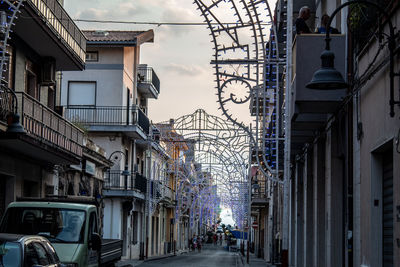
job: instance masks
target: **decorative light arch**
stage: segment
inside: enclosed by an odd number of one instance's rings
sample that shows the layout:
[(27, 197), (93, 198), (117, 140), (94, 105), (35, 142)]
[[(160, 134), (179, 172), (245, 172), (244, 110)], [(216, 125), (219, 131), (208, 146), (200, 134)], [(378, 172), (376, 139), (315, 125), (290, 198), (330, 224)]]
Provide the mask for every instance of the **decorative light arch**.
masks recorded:
[(248, 183), (248, 176), (250, 145), (250, 140), (246, 131), (231, 122), (218, 117), (207, 114), (204, 110), (200, 109), (191, 114), (186, 115), (174, 120), (156, 124), (160, 132), (159, 140), (170, 154), (182, 152), (168, 163), (168, 172), (173, 173), (176, 181), (176, 196), (177, 204), (176, 215), (177, 219), (189, 211), (190, 225), (193, 226), (195, 221), (205, 221), (210, 222), (217, 213), (217, 207), (221, 204), (230, 208), (236, 216), (235, 219), (238, 226), (242, 227), (248, 216), (248, 196), (248, 191), (244, 190), (244, 186)]
[[(283, 149), (284, 139), (283, 132), (284, 124), (280, 120), (282, 112), (281, 108), (284, 95), (283, 90), (280, 90), (280, 82), (286, 61), (276, 42), (276, 27), (268, 0), (251, 1), (239, 0), (195, 0), (194, 2), (207, 23), (211, 38), (214, 45), (214, 53), (212, 62), (215, 71), (218, 102), (224, 116), (230, 121), (241, 128), (249, 135), (252, 147), (252, 152), (260, 168), (267, 177), (276, 182), (283, 183), (278, 174), (282, 167), (279, 150)], [(234, 113), (235, 105), (243, 104), (253, 102), (253, 111), (255, 118), (255, 127), (254, 132), (249, 125), (239, 121)], [(224, 23), (224, 21), (236, 21), (236, 24)]]

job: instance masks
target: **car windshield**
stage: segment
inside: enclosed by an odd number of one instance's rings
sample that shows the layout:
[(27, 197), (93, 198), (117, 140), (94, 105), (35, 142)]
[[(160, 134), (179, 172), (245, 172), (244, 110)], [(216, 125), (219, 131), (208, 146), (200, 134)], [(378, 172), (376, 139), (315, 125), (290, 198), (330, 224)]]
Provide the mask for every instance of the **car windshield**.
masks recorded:
[(21, 266), (21, 251), (20, 246), (18, 243), (14, 242), (9, 242), (1, 241), (0, 239), (0, 267), (17, 267)]
[(8, 209), (4, 217), (0, 228), (0, 232), (7, 233), (30, 235), (40, 235), (48, 238), (51, 243), (83, 243), (85, 212), (80, 210), (76, 210), (55, 208), (44, 208), (22, 207), (14, 207)]

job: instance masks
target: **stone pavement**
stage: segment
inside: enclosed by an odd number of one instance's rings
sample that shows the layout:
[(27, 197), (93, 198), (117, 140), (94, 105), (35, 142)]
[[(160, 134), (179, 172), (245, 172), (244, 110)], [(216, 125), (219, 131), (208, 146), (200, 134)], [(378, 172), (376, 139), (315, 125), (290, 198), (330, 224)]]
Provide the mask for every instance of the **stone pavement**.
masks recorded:
[(201, 252), (195, 251), (179, 251), (176, 256), (169, 254), (150, 258), (144, 261), (134, 260), (123, 260), (117, 263), (116, 267), (129, 267), (133, 266), (146, 267), (155, 267), (159, 266), (174, 267), (225, 267), (276, 267), (276, 265), (269, 264), (262, 259), (258, 258), (253, 254), (250, 254), (250, 264), (246, 264), (246, 256), (241, 256), (240, 252), (230, 252), (220, 246), (209, 245), (205, 244)]
[(242, 267), (240, 257), (237, 252), (229, 252), (221, 246), (216, 246), (205, 244), (201, 252), (195, 251), (179, 254), (181, 255), (166, 257), (167, 258), (157, 259), (153, 258), (145, 261), (123, 261), (119, 262), (117, 266), (121, 267), (124, 266), (156, 267), (160, 266), (173, 267), (231, 267)]

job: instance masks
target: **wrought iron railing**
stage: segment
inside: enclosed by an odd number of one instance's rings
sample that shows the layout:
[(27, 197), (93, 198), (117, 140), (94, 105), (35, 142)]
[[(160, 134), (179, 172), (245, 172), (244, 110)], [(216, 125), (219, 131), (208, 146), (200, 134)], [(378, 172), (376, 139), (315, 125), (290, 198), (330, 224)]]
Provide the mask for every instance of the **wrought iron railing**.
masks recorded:
[(2, 85), (1, 87), (0, 85), (0, 122), (7, 123), (8, 117), (11, 113), (17, 112), (16, 108), (15, 103), (16, 105), (15, 99), (12, 94), (11, 89), (8, 88)]
[(163, 185), (162, 189), (163, 187), (162, 192), (163, 198), (167, 198), (168, 199), (173, 200), (173, 198), (174, 194), (172, 189), (170, 187)]
[[(106, 172), (103, 188), (103, 189), (108, 190), (112, 189), (121, 190), (131, 190), (135, 189), (135, 173), (133, 172), (118, 170), (110, 170)], [(124, 172), (128, 172), (126, 176)]]
[(252, 201), (257, 200), (266, 200), (267, 198), (267, 185), (266, 180), (265, 178), (257, 177), (253, 177), (252, 182), (252, 186), (251, 191)]
[(146, 115), (136, 106), (127, 107), (125, 106), (105, 106), (83, 107), (74, 107), (72, 106), (65, 109), (65, 117), (72, 122), (90, 126), (91, 125), (113, 126), (120, 125), (136, 125), (140, 127), (146, 134), (149, 134), (150, 121)]
[(82, 156), (83, 134), (81, 130), (59, 115), (35, 99), (23, 92), (14, 92), (3, 85), (0, 88), (0, 121), (6, 124), (10, 114), (18, 113), (20, 116), (21, 123), (27, 134), (48, 142), (56, 146), (74, 154), (80, 157)]
[(158, 92), (156, 93), (160, 93), (160, 81), (157, 75), (153, 69), (153, 68), (145, 66), (139, 66), (138, 69), (139, 83), (143, 83), (153, 85), (154, 89)]
[(63, 43), (68, 45), (71, 50), (85, 63), (86, 40), (85, 36), (70, 17), (61, 4), (56, 0), (27, 0), (26, 3), (36, 10), (41, 17), (46, 20), (48, 27), (61, 39)]

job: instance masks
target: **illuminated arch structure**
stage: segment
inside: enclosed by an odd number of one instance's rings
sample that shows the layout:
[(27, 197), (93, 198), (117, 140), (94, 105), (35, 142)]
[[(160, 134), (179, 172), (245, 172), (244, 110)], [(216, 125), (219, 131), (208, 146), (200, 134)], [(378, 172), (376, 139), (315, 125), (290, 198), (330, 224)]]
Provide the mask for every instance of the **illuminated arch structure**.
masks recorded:
[[(282, 90), (282, 78), (286, 61), (285, 55), (276, 42), (276, 27), (268, 0), (193, 0), (207, 24), (214, 47), (214, 54), (211, 62), (214, 67), (218, 100), (223, 114), (227, 119), (248, 133), (252, 147), (252, 156), (264, 175), (275, 182), (282, 183), (280, 175), (283, 168), (284, 124), (282, 105), (284, 97), (284, 90)], [(239, 122), (234, 112), (236, 104), (250, 104), (251, 113), (255, 118), (255, 130), (251, 128), (243, 122)]]
[(5, 78), (4, 74), (6, 73), (8, 64), (9, 64), (8, 41), (10, 38), (11, 29), (20, 12), (23, 0), (14, 0), (16, 1), (3, 0), (0, 4), (0, 70), (1, 79), (0, 96), (0, 118), (5, 118), (9, 115), (8, 113), (11, 109), (14, 113), (18, 112), (16, 103), (17, 99), (15, 93), (10, 89), (9, 89), (7, 84), (4, 84)]
[[(177, 205), (176, 212), (176, 220), (185, 216), (189, 217), (190, 226), (194, 227), (196, 222), (205, 223), (209, 225), (216, 219), (219, 213), (218, 207), (221, 205), (232, 209), (235, 221), (239, 228), (243, 228), (243, 223), (247, 220), (248, 212), (248, 195), (247, 184), (250, 144), (248, 134), (241, 128), (230, 122), (208, 114), (200, 108), (192, 114), (183, 116), (175, 120), (156, 124), (160, 133), (158, 139), (160, 143), (171, 156), (168, 163), (168, 172), (173, 174), (175, 181), (175, 189)], [(154, 205), (159, 201), (155, 198)]]

